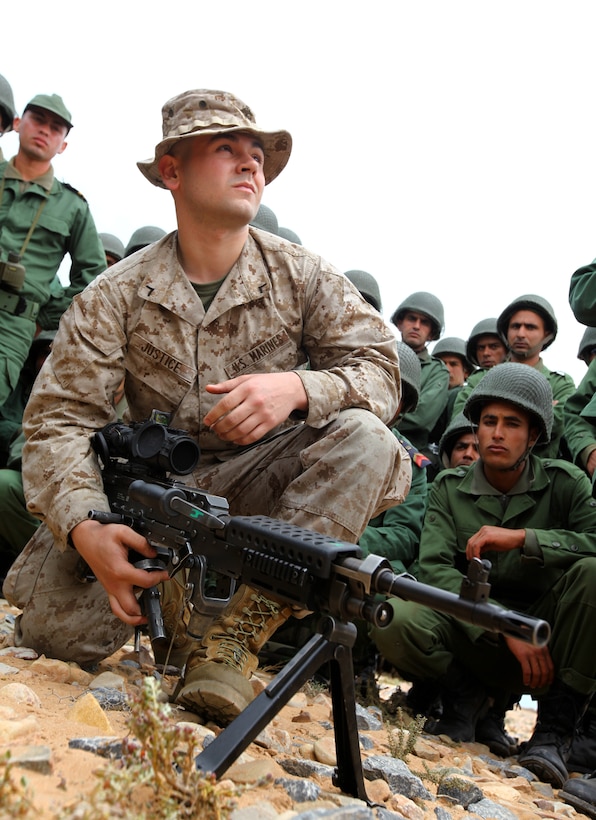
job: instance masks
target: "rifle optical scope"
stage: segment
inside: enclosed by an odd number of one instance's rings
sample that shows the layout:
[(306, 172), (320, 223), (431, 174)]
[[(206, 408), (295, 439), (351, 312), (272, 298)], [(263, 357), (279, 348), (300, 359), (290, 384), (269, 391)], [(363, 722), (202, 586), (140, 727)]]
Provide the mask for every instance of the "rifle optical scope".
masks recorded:
[(149, 420), (128, 425), (121, 422), (114, 422), (105, 426), (102, 430), (94, 434), (91, 440), (92, 446), (104, 465), (114, 458), (121, 458), (145, 464), (176, 475), (186, 475), (192, 472), (199, 460), (200, 452), (198, 444), (183, 431), (174, 429), (153, 421)]

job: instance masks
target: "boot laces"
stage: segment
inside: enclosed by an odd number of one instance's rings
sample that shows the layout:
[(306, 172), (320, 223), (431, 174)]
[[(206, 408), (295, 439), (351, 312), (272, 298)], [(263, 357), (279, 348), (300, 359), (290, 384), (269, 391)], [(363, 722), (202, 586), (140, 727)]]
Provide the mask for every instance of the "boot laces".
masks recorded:
[(250, 595), (250, 605), (243, 607), (241, 612), (233, 615), (234, 624), (226, 627), (224, 635), (211, 635), (211, 639), (216, 642), (214, 659), (220, 660), (235, 668), (243, 669), (253, 653), (249, 649), (254, 648), (258, 650), (259, 636), (269, 627), (271, 619), (279, 614), (280, 605), (257, 593)]

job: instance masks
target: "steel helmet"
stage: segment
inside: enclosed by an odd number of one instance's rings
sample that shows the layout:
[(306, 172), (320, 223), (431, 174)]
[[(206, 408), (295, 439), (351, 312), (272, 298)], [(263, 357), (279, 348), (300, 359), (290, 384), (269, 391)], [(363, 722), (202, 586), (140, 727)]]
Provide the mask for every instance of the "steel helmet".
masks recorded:
[(588, 365), (590, 361), (589, 356), (591, 350), (596, 348), (596, 328), (592, 327), (587, 327), (581, 339), (578, 351), (577, 358), (584, 361)]
[(473, 424), (478, 424), (483, 405), (491, 401), (506, 401), (530, 413), (536, 421), (541, 431), (538, 441), (545, 443), (550, 442), (553, 420), (553, 396), (550, 384), (544, 375), (533, 367), (523, 363), (507, 362), (495, 366), (488, 371), (470, 394), (463, 408), (463, 413)]
[(467, 433), (475, 432), (477, 428), (471, 422), (461, 411), (455, 415), (451, 420), (440, 439), (439, 444), (439, 457), (444, 466), (448, 467), (452, 452), (456, 442), (461, 436)]
[(134, 231), (125, 250), (125, 257), (126, 257), (152, 243), (157, 241), (167, 234), (165, 231), (158, 227), (152, 226), (144, 226)]
[(100, 233), (99, 237), (106, 254), (109, 254), (119, 261), (125, 256), (125, 249), (123, 244), (119, 238), (112, 234), (108, 233)]
[(439, 339), (444, 329), (444, 309), (440, 300), (432, 294), (427, 292), (415, 292), (405, 299), (396, 309), (391, 317), (391, 321), (396, 325), (406, 312), (411, 311), (425, 315), (431, 320), (432, 326), (432, 331), (430, 341), (435, 341)]
[(0, 75), (0, 113), (2, 121), (2, 131), (9, 131), (13, 129), (13, 121), (16, 115), (14, 100), (12, 89), (6, 78)]
[(382, 308), (381, 296), (378, 283), (374, 277), (368, 272), (360, 270), (350, 270), (345, 273), (346, 276), (358, 290), (366, 301), (370, 303), (377, 311), (381, 312)]
[(399, 359), (402, 394), (400, 415), (410, 412), (416, 409), (419, 399), (421, 387), (421, 368), (420, 361), (414, 351), (406, 344), (400, 341), (396, 341)]
[(499, 333), (497, 326), (497, 317), (481, 320), (474, 326), (466, 343), (466, 352), (467, 358), (477, 367), (481, 367), (477, 357), (476, 353), (478, 340), (484, 336), (494, 336), (499, 339), (499, 343), (503, 341)]
[(440, 358), (440, 354), (450, 354), (459, 357), (462, 361), (465, 369), (470, 373), (475, 369), (473, 364), (468, 358), (466, 354), (466, 344), (464, 340), (458, 337), (445, 337), (436, 342), (433, 348), (431, 355), (435, 358)]
[(300, 237), (292, 230), (288, 228), (283, 227), (279, 227), (277, 232), (279, 236), (295, 244), (301, 245), (302, 243)]
[(497, 327), (499, 334), (507, 345), (507, 336), (509, 323), (513, 315), (517, 312), (523, 310), (533, 311), (542, 317), (545, 325), (545, 330), (549, 335), (542, 347), (544, 351), (555, 339), (557, 334), (558, 328), (557, 320), (552, 307), (546, 299), (538, 295), (532, 294), (528, 294), (519, 297), (510, 303), (502, 312), (497, 320)]
[(279, 230), (278, 221), (276, 215), (268, 206), (261, 204), (255, 216), (249, 224), (257, 228), (268, 232), (277, 235)]

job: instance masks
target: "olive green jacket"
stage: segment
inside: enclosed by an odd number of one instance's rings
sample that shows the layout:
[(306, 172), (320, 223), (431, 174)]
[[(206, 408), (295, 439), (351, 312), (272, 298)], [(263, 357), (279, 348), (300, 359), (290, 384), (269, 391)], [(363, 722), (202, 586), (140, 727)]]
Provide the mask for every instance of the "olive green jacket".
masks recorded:
[(472, 465), (443, 471), (434, 481), (429, 492), (426, 515), (421, 538), (419, 581), (458, 593), (468, 565), (465, 552), (468, 540), (484, 525), (526, 530), (525, 547), (505, 552), (488, 551), (481, 556), (491, 561), (490, 581), (492, 599), (505, 606), (524, 611), (558, 580), (570, 565), (585, 556), (596, 556), (596, 501), (592, 498), (590, 481), (579, 468), (563, 460), (546, 460), (531, 454), (527, 468), (531, 477), (530, 489), (512, 492), (505, 499), (486, 482), (480, 460)]
[(448, 398), (449, 371), (441, 360), (432, 358), (429, 351), (425, 350), (417, 354), (421, 365), (421, 376), (420, 397), (416, 409), (403, 415), (400, 420), (399, 429), (420, 451), (428, 446), (431, 432), (435, 426), (447, 404)]
[(567, 399), (564, 409), (564, 423), (565, 437), (573, 462), (584, 468), (590, 454), (596, 447), (596, 358), (590, 364), (586, 374), (575, 392)]
[[(42, 305), (37, 319), (43, 329), (56, 329), (60, 318), (75, 294), (81, 291), (101, 272), (106, 269), (105, 255), (88, 204), (82, 195), (66, 184), (54, 179), (49, 194), (43, 186), (33, 180), (21, 195), (19, 179), (6, 177), (0, 208), (0, 247), (3, 260), (9, 251), (20, 253), (28, 232), (38, 213), (40, 204), (46, 200), (21, 261), (27, 271), (21, 295)], [(72, 258), (68, 285), (60, 294), (52, 283), (63, 259), (67, 253)], [(4, 177), (9, 162), (1, 162), (0, 167), (0, 179)]]
[(571, 278), (569, 293), (569, 300), (570, 306), (578, 322), (590, 326), (596, 326), (596, 259), (591, 263), (582, 267), (575, 271)]
[(421, 455), (395, 427), (392, 431), (412, 459), (412, 477), (411, 486), (404, 502), (388, 509), (371, 520), (358, 542), (364, 556), (373, 553), (389, 560), (395, 573), (403, 573), (408, 571), (416, 575), (420, 538), (426, 505), (428, 486), (425, 466), (418, 466)]

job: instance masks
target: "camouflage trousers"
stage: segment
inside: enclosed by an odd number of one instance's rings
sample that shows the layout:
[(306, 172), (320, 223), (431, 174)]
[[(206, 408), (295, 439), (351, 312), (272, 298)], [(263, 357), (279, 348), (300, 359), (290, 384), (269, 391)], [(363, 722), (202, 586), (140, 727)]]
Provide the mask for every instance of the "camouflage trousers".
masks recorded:
[[(403, 501), (409, 489), (411, 478), (411, 460), (387, 426), (368, 411), (354, 409), (341, 412), (336, 420), (318, 430), (301, 423), (224, 461), (199, 466), (192, 476), (193, 483), (204, 491), (227, 498), (233, 515), (268, 515), (347, 541), (356, 542), (371, 517)], [(55, 548), (50, 530), (44, 523), (39, 529), (12, 566), (3, 587), (4, 596), (22, 611), (15, 628), (15, 639), (18, 645), (26, 645), (55, 658), (86, 664), (108, 657), (132, 636), (132, 628), (118, 620), (111, 612), (106, 594), (98, 583), (83, 584), (74, 577), (79, 554), (73, 549), (62, 552)]]

